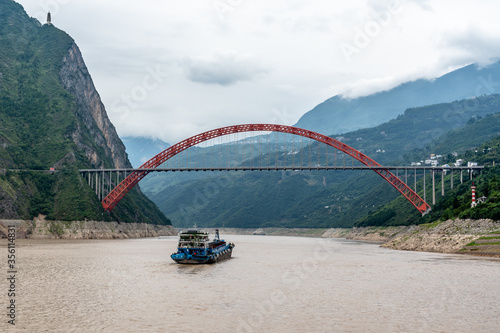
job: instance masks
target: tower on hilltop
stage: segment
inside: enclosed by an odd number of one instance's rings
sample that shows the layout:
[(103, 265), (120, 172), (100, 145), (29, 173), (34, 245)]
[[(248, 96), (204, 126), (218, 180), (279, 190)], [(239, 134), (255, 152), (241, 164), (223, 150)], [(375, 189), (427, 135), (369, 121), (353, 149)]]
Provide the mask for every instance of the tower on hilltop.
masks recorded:
[(47, 22), (45, 22), (49, 25), (51, 25), (51, 15), (50, 10), (47, 15)]

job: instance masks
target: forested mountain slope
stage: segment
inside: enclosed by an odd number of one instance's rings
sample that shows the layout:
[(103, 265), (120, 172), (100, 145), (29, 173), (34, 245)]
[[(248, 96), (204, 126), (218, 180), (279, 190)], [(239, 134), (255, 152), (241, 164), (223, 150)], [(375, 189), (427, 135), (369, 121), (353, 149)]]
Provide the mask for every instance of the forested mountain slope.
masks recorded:
[[(110, 214), (105, 213), (95, 195), (76, 170), (80, 168), (115, 168), (130, 167), (124, 147), (108, 117), (75, 41), (64, 32), (49, 24), (42, 25), (28, 16), (20, 5), (10, 0), (0, 0), (0, 172), (0, 218), (17, 219), (30, 219), (39, 214), (47, 215), (48, 219), (69, 220), (115, 220), (129, 222), (145, 222), (157, 224), (170, 224), (169, 220), (137, 188)], [(46, 173), (35, 170), (48, 170), (55, 167), (56, 172)]]

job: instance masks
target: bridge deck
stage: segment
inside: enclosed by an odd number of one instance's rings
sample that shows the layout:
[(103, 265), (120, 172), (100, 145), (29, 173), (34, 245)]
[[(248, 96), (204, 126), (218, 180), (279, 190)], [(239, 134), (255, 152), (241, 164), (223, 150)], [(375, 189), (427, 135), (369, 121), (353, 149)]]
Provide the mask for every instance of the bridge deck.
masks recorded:
[(440, 171), (471, 170), (482, 170), (486, 167), (482, 166), (466, 167), (467, 166), (456, 167), (441, 167), (419, 166), (294, 166), (239, 166), (237, 167), (196, 167), (192, 168), (188, 167), (160, 168), (149, 168), (99, 169), (81, 169), (78, 171), (83, 173), (90, 172), (132, 172), (136, 171), (159, 172), (210, 171), (279, 171), (283, 170), (288, 171), (315, 170), (382, 170), (386, 169), (391, 170), (432, 170), (440, 172)]

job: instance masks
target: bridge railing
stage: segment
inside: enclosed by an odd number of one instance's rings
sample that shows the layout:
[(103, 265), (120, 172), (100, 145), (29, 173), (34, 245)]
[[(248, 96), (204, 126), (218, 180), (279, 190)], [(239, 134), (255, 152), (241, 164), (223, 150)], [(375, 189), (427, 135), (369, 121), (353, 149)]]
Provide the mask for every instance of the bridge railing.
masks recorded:
[[(287, 169), (296, 170), (320, 168), (329, 169), (353, 169), (357, 166), (366, 167), (379, 175), (403, 195), (420, 213), (424, 214), (429, 211), (430, 205), (423, 199), (404, 181), (363, 152), (344, 143), (342, 137), (333, 138), (308, 130), (290, 126), (274, 124), (243, 124), (219, 128), (195, 135), (167, 148), (144, 163), (140, 169), (132, 171), (121, 183), (118, 175), (115, 182), (111, 172), (107, 184), (105, 172), (101, 176), (89, 177), (89, 182), (94, 183), (105, 210), (111, 211), (130, 190), (151, 172), (156, 172), (159, 168), (175, 170), (274, 170)], [(436, 171), (431, 171), (434, 185)], [(379, 148), (374, 154), (386, 152)], [(435, 202), (435, 195), (433, 191), (433, 202)], [(356, 142), (363, 139), (357, 137)], [(414, 178), (418, 177), (414, 171)]]
[[(422, 180), (422, 188), (427, 189), (426, 182), (426, 178), (430, 177), (429, 181), (431, 182), (432, 203), (435, 204), (436, 198), (436, 175), (441, 175), (441, 195), (445, 196), (445, 187), (444, 176), (450, 173), (450, 189), (454, 188), (455, 184), (461, 184), (465, 181), (473, 178), (474, 173), (479, 174), (484, 168), (484, 166), (477, 166), (469, 167), (465, 166), (455, 167), (409, 166), (366, 166), (362, 165), (356, 166), (322, 166), (319, 165), (315, 166), (245, 166), (223, 167), (181, 167), (159, 168), (133, 168), (111, 169), (80, 169), (79, 171), (86, 180), (88, 184), (95, 192), (100, 201), (117, 186), (122, 180), (135, 171), (160, 172), (200, 172), (233, 171), (302, 171), (351, 170), (391, 170), (400, 179), (406, 184), (412, 187), (415, 192), (422, 190), (417, 187), (417, 182)], [(423, 191), (423, 198), (426, 202), (426, 195), (427, 191)], [(453, 180), (457, 176), (457, 183)]]

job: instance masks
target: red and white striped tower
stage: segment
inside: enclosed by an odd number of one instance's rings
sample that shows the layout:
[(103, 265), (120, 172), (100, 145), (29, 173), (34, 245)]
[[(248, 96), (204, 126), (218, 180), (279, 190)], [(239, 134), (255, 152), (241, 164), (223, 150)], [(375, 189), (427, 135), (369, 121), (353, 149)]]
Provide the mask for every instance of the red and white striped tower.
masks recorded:
[(476, 188), (474, 184), (474, 182), (471, 187), (472, 195), (472, 199), (471, 208), (477, 207), (476, 206), (476, 191), (475, 193)]

